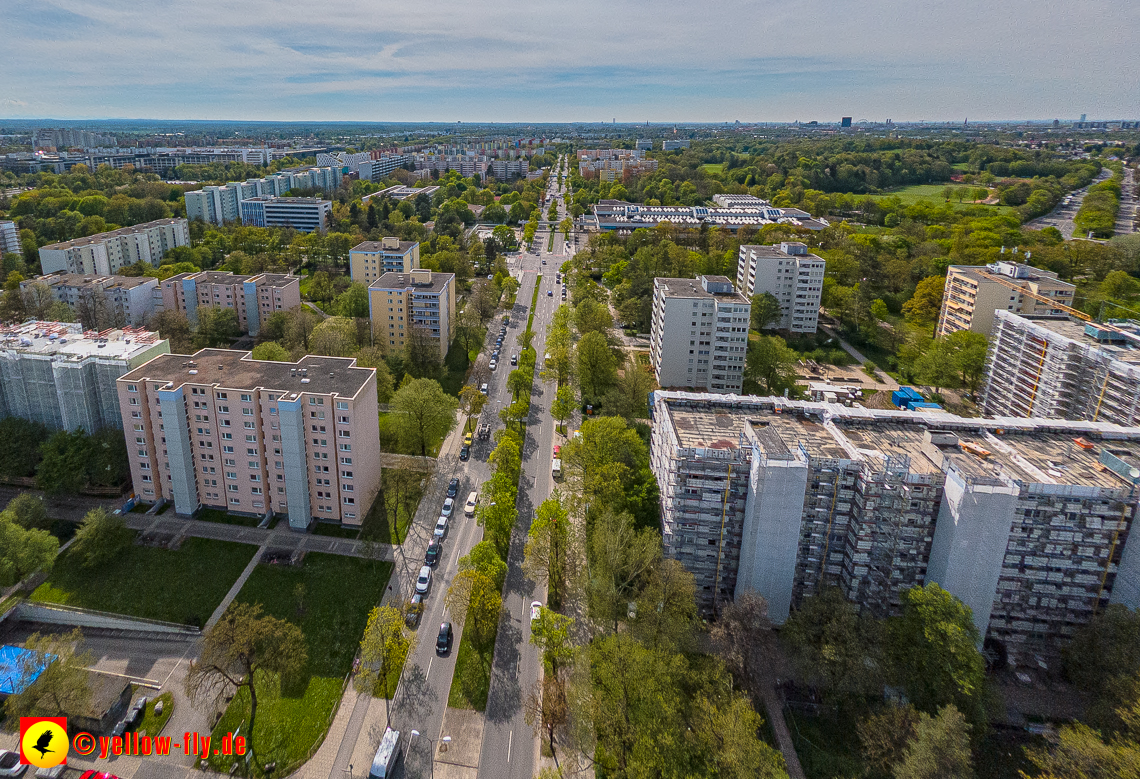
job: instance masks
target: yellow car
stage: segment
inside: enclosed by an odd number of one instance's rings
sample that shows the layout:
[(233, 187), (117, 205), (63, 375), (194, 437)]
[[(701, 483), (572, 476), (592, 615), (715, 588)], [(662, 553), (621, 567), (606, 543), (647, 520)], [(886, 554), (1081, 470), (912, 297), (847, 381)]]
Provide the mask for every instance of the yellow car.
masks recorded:
[(464, 445), (471, 446), (473, 442), (473, 435), (471, 432), (467, 432), (464, 437)]

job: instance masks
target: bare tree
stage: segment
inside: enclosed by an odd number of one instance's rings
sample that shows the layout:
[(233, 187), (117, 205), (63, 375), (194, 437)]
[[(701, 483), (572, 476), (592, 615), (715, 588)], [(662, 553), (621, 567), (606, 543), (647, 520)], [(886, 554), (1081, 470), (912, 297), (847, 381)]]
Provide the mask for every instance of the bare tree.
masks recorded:
[(116, 306), (102, 289), (86, 288), (80, 291), (75, 307), (76, 316), (86, 330), (100, 331), (111, 328), (120, 328), (126, 325), (125, 311), (121, 308)]

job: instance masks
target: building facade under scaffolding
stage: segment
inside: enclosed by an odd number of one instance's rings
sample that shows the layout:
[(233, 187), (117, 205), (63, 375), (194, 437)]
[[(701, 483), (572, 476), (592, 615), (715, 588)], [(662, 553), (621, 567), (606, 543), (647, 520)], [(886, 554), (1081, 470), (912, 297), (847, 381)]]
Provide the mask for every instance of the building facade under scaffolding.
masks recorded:
[(1140, 425), (1140, 322), (1132, 320), (1111, 320), (1105, 323), (1082, 322), (1072, 319), (1031, 319), (1004, 311), (997, 311), (986, 367), (982, 409), (988, 415), (1073, 419), (1110, 422), (1127, 426)]
[(1140, 606), (1140, 542), (1128, 544), (1140, 491), (1140, 428), (1064, 420), (966, 419), (943, 413), (921, 415), (771, 398), (656, 392), (652, 402), (651, 466), (660, 485), (665, 554), (682, 562), (695, 576), (700, 607), (711, 612), (748, 589), (767, 597), (771, 617), (777, 623), (824, 586), (836, 586), (864, 611), (881, 617), (897, 614), (904, 589), (934, 581), (969, 605), (981, 634), (1002, 643), (1014, 662), (1055, 656), (1067, 638), (1108, 603)]

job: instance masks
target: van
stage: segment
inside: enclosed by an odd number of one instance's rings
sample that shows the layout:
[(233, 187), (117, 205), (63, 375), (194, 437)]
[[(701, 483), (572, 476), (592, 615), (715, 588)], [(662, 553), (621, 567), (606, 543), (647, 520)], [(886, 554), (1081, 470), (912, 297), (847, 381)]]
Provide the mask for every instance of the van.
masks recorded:
[(391, 775), (400, 755), (399, 745), (400, 737), (400, 732), (388, 726), (381, 741), (372, 763), (368, 779), (388, 779)]
[(471, 491), (465, 505), (464, 512), (466, 516), (470, 517), (474, 516), (478, 500), (478, 491)]
[(554, 458), (552, 461), (552, 477), (556, 479), (560, 478), (561, 474), (561, 462), (560, 458)]

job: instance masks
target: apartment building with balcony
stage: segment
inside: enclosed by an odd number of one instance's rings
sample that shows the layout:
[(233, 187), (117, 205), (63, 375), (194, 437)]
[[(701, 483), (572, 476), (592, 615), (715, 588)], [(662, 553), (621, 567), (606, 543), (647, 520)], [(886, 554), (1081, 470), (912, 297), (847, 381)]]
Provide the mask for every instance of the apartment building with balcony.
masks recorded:
[(1030, 295), (1047, 298), (1063, 306), (1072, 306), (1075, 285), (1059, 280), (1056, 273), (1036, 268), (1022, 263), (1003, 261), (984, 266), (968, 266), (952, 265), (948, 268), (941, 310), (935, 336), (941, 338), (955, 331), (968, 329), (988, 336), (992, 333), (995, 311), (1008, 311), (1021, 315), (1037, 318), (1049, 317), (1063, 319), (1067, 316), (1066, 312)]
[[(323, 167), (282, 171), (257, 179), (249, 179), (243, 182), (231, 182), (217, 186), (206, 186), (199, 190), (189, 191), (184, 195), (188, 220), (201, 219), (208, 223), (219, 225), (244, 221), (241, 201), (260, 198), (280, 198), (293, 189), (320, 189), (328, 192), (339, 186), (341, 181), (341, 167)], [(262, 213), (255, 208), (256, 215)]]
[(196, 324), (198, 308), (206, 306), (236, 309), (240, 332), (255, 336), (259, 334), (261, 326), (274, 312), (285, 311), (301, 305), (299, 286), (300, 278), (289, 274), (265, 273), (248, 276), (219, 271), (203, 271), (175, 275), (161, 282), (161, 309), (181, 311), (192, 324)]
[(370, 315), (374, 337), (378, 343), (386, 341), (389, 349), (404, 349), (414, 329), (418, 329), (439, 344), (441, 359), (446, 358), (450, 343), (455, 333), (455, 274), (435, 272), (423, 269), (404, 273), (389, 272), (383, 274), (369, 285)]
[(140, 262), (158, 266), (162, 257), (171, 249), (180, 246), (190, 246), (188, 219), (173, 218), (158, 220), (41, 247), (39, 251), (42, 272), (46, 274), (61, 272), (67, 273), (109, 276), (117, 273), (120, 268)]
[(711, 613), (748, 590), (766, 597), (771, 618), (778, 624), (824, 586), (838, 587), (862, 611), (881, 617), (899, 613), (902, 590), (935, 582), (970, 606), (980, 633), (1003, 644), (1013, 662), (1035, 666), (1040, 656), (1052, 662), (1073, 633), (1110, 604), (1140, 606), (1140, 537), (1132, 537), (1140, 490), (1140, 428), (1062, 420), (962, 418), (943, 412), (924, 415), (781, 399), (658, 391), (651, 398), (651, 468), (659, 482), (664, 552), (694, 573), (700, 607)]
[(206, 348), (192, 355), (163, 355), (125, 374), (117, 382), (117, 398), (127, 442), (132, 477), (137, 496), (145, 503), (172, 502), (178, 515), (192, 515), (203, 506), (245, 515), (286, 517), (290, 530), (305, 531), (315, 522), (332, 522), (359, 527), (379, 490), (381, 474), (375, 370), (357, 367), (354, 359), (308, 355), (295, 363), (252, 360), (250, 352)]
[(105, 276), (64, 273), (55, 273), (23, 281), (20, 286), (24, 289), (36, 284), (47, 286), (51, 290), (53, 299), (70, 305), (81, 320), (97, 331), (111, 326), (120, 327), (124, 326), (136, 327), (145, 325), (155, 309), (158, 280), (152, 277)]
[(350, 275), (353, 280), (368, 285), (383, 274), (391, 272), (407, 274), (420, 268), (420, 243), (412, 241), (403, 241), (396, 237), (386, 237), (379, 241), (365, 241), (353, 247), (350, 251)]
[(766, 292), (773, 294), (780, 303), (781, 318), (770, 326), (795, 333), (815, 333), (818, 328), (818, 320), (826, 262), (819, 256), (808, 253), (806, 245), (798, 242), (783, 242), (777, 245), (742, 245), (739, 250), (736, 285), (748, 297)]
[(722, 276), (701, 276), (694, 279), (655, 278), (651, 320), (650, 358), (658, 382), (661, 386), (730, 393), (742, 393), (743, 373), (745, 367), (751, 306), (749, 299), (735, 290), (730, 280)]

